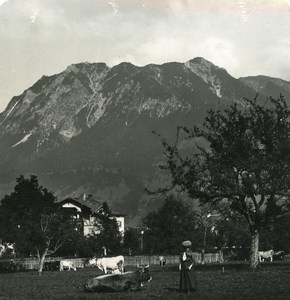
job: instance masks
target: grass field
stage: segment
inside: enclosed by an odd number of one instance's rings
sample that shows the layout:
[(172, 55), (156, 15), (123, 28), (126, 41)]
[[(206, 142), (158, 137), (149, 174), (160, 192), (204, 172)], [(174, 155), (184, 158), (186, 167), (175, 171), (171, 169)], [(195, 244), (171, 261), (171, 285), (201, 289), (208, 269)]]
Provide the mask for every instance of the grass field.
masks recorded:
[(175, 299), (271, 299), (290, 299), (290, 262), (276, 262), (272, 263), (264, 263), (254, 272), (250, 271), (245, 263), (239, 263), (199, 266), (195, 268), (199, 286), (199, 290), (193, 295), (185, 295), (178, 292), (179, 272), (176, 265), (167, 265), (163, 270), (158, 266), (150, 266), (151, 274), (153, 278), (152, 282), (144, 284), (143, 290), (135, 292), (131, 291), (120, 293), (84, 293), (83, 286), (88, 279), (100, 274), (98, 270), (89, 268), (87, 269), (80, 269), (76, 272), (71, 271), (57, 272), (45, 271), (42, 276), (38, 276), (36, 271), (0, 274), (0, 300), (11, 299), (38, 299), (99, 299), (103, 300), (116, 299), (164, 299), (168, 300)]

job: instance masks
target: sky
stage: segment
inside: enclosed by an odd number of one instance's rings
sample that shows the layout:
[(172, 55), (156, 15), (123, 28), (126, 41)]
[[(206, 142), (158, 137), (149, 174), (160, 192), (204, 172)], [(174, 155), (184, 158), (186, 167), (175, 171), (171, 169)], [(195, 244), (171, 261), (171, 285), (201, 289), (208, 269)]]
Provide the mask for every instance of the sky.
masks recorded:
[(235, 78), (245, 76), (264, 75), (281, 78), (290, 81), (290, 0), (24, 0), (0, 0), (0, 113), (4, 110), (12, 97), (20, 94), (44, 75), (48, 76), (62, 72), (71, 64), (83, 62), (104, 62), (110, 67), (125, 61), (141, 66), (151, 63), (160, 64), (168, 62), (185, 62), (196, 57), (203, 57), (218, 66), (224, 68)]

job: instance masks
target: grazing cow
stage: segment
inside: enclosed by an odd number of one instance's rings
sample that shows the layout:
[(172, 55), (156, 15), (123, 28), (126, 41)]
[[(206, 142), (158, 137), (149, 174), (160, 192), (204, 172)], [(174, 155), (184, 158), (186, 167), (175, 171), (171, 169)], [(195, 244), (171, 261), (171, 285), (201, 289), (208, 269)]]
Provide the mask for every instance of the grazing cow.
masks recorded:
[(260, 262), (264, 261), (266, 259), (268, 260), (269, 258), (272, 263), (273, 260), (274, 250), (269, 250), (267, 251), (258, 251), (258, 255), (259, 259)]
[(90, 260), (89, 259), (89, 264), (94, 265), (96, 265), (102, 272), (103, 270), (106, 275), (108, 273), (108, 269), (112, 270), (112, 272), (117, 272), (114, 270), (118, 270), (122, 273), (124, 273), (124, 256), (120, 255), (121, 256), (111, 257), (105, 257), (97, 259), (98, 258), (94, 258)]
[(76, 267), (74, 265), (72, 261), (66, 260), (62, 260), (60, 261), (59, 270), (62, 271), (65, 269), (68, 269), (69, 272), (72, 268), (75, 272), (76, 271)]
[(283, 251), (275, 251), (273, 256), (273, 260), (284, 260), (285, 258), (285, 252)]
[(142, 285), (142, 282), (149, 282), (153, 279), (150, 277), (149, 266), (145, 267), (139, 267), (137, 271), (134, 272), (132, 271), (120, 274), (115, 274), (103, 275), (90, 279), (84, 287), (85, 292), (118, 292), (130, 290), (139, 290)]
[(61, 270), (60, 269), (60, 261), (51, 261), (49, 262), (44, 262), (44, 270), (51, 271)]
[(164, 267), (166, 263), (166, 258), (163, 256), (159, 256), (159, 262), (160, 266)]

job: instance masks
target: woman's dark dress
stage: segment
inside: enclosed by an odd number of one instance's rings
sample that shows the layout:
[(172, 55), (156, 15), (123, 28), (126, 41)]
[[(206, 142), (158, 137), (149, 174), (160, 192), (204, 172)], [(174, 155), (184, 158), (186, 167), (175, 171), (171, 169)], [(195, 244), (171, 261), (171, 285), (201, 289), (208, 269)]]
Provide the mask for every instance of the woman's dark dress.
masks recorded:
[(181, 291), (185, 292), (189, 292), (189, 291), (193, 292), (197, 290), (197, 283), (195, 273), (193, 267), (189, 271), (188, 267), (194, 262), (193, 258), (193, 254), (192, 251), (188, 250), (185, 252), (181, 253), (180, 258), (181, 265), (180, 276), (180, 283), (179, 287)]

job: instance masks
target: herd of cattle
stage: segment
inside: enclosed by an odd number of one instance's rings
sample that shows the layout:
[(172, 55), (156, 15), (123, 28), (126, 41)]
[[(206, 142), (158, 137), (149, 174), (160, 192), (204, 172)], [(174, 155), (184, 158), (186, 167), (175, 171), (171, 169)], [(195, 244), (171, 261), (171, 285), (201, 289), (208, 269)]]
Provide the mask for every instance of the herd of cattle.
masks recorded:
[[(109, 274), (113, 274), (124, 273), (124, 256), (120, 255), (121, 256), (112, 257), (108, 257), (98, 258), (94, 257), (90, 259), (88, 259), (83, 262), (83, 266), (86, 267), (96, 267), (98, 268), (106, 274), (111, 273)], [(54, 271), (57, 270), (61, 271), (68, 270), (72, 270), (76, 271), (76, 266), (75, 266), (73, 261), (67, 259), (63, 259), (59, 261), (52, 261), (44, 262), (44, 270)]]
[[(84, 261), (84, 267), (97, 267), (106, 274), (104, 275), (98, 276), (89, 280), (84, 286), (84, 290), (87, 292), (102, 292), (113, 291), (113, 292), (130, 290), (138, 290), (142, 285), (142, 283), (146, 281), (149, 282), (152, 280), (149, 270), (149, 266), (143, 267), (137, 266), (137, 271), (131, 271), (125, 272), (124, 267), (124, 257), (120, 255), (121, 256), (112, 257), (94, 258)], [(63, 259), (65, 260), (46, 262), (44, 264), (44, 269), (53, 271), (56, 270), (62, 271), (67, 269), (76, 271), (76, 267), (72, 261)]]
[[(83, 267), (96, 267), (101, 270), (104, 274), (88, 280), (88, 281), (84, 286), (84, 291), (89, 292), (106, 292), (110, 291), (114, 292), (130, 290), (139, 290), (143, 282), (150, 282), (152, 278), (149, 271), (149, 265), (145, 267), (141, 267), (137, 265), (137, 270), (133, 271), (125, 272), (124, 263), (124, 256), (120, 255), (115, 257), (107, 257), (86, 259), (83, 263)], [(57, 270), (61, 271), (68, 270), (77, 270), (76, 266), (72, 260), (66, 259), (62, 259), (58, 261), (50, 261), (44, 262), (44, 270), (53, 271)], [(259, 261), (262, 262), (266, 260), (272, 261), (275, 260), (284, 260), (285, 256), (284, 251), (279, 251), (270, 250), (266, 251), (259, 251), (258, 253)], [(159, 256), (159, 264), (163, 267), (166, 263), (166, 258), (163, 256)], [(0, 247), (0, 257), (4, 251), (1, 244)], [(8, 249), (6, 244), (6, 250)]]
[[(117, 292), (129, 290), (139, 290), (143, 282), (150, 282), (152, 278), (149, 271), (149, 265), (145, 267), (140, 267), (135, 271), (124, 272), (124, 257), (120, 255), (115, 257), (108, 257), (87, 259), (84, 263), (84, 267), (97, 267), (106, 274), (104, 275), (98, 276), (88, 280), (87, 284), (84, 285), (84, 291), (89, 292)], [(58, 262), (45, 262), (44, 268), (47, 270), (58, 270), (62, 271), (66, 269), (69, 270), (76, 270), (76, 266), (74, 266), (73, 262), (69, 260), (62, 260)], [(259, 261), (261, 262), (268, 260), (272, 262), (273, 258), (282, 260), (286, 257), (284, 251), (279, 251), (270, 250), (266, 251), (258, 251)], [(166, 263), (166, 258), (163, 256), (159, 256), (159, 264), (163, 267)]]

